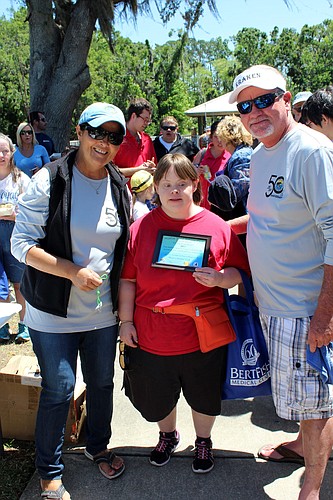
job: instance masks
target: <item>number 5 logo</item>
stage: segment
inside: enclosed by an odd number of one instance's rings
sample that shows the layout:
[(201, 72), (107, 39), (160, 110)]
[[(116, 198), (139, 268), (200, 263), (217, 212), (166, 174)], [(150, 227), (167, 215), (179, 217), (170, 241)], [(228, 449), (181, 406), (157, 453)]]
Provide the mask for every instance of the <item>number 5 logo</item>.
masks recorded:
[(282, 176), (271, 175), (265, 195), (267, 197), (271, 196), (273, 192), (279, 195), (281, 195), (283, 191), (284, 185), (284, 177)]

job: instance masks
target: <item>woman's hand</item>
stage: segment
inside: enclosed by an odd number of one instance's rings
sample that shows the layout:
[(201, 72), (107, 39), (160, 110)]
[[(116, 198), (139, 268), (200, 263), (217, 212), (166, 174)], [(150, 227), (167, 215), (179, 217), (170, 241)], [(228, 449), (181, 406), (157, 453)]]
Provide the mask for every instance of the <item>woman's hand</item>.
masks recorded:
[(103, 280), (101, 279), (100, 275), (91, 269), (80, 266), (67, 259), (54, 256), (36, 245), (28, 250), (26, 257), (26, 264), (47, 273), (57, 276), (66, 278), (72, 282), (74, 286), (83, 291), (89, 291), (97, 289), (101, 285)]
[(204, 175), (205, 171), (205, 165), (198, 165), (196, 168), (197, 171), (200, 176), (201, 174)]
[(94, 290), (102, 284), (102, 280), (100, 276), (94, 271), (90, 269), (77, 266), (74, 266), (70, 274), (70, 280), (72, 281), (73, 285), (83, 291), (89, 291)]
[(136, 348), (137, 346), (138, 339), (136, 329), (133, 323), (128, 321), (129, 322), (120, 323), (120, 329), (119, 333), (120, 339), (121, 341), (125, 342), (126, 345)]
[(153, 156), (152, 160), (148, 160), (143, 163), (142, 165), (142, 169), (145, 170), (151, 174), (153, 174), (154, 173), (156, 169), (156, 165), (154, 160), (155, 160)]
[(34, 168), (30, 169), (31, 173), (31, 175), (35, 175), (40, 169), (42, 167), (40, 167), (36, 165), (34, 165)]
[(214, 268), (207, 267), (203, 267), (201, 268), (197, 268), (192, 275), (197, 282), (203, 285), (208, 287), (212, 287), (217, 286), (222, 287), (223, 276), (222, 276), (220, 272), (213, 269)]
[(0, 220), (11, 221), (15, 221), (16, 219), (16, 213), (14, 212), (13, 214), (5, 216), (0, 216)]
[(227, 289), (231, 288), (240, 283), (242, 283), (242, 279), (238, 269), (232, 267), (228, 268), (221, 269), (221, 271), (214, 270), (213, 268), (207, 267), (201, 267), (203, 268), (198, 268), (194, 271), (193, 276), (196, 281), (201, 284), (208, 287), (212, 287), (216, 286)]

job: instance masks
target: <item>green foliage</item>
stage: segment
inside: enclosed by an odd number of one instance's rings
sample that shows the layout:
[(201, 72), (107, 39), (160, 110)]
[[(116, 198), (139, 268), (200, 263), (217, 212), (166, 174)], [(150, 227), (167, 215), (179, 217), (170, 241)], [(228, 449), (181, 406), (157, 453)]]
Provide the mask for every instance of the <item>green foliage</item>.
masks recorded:
[(13, 19), (7, 20), (3, 15), (0, 19), (0, 30), (1, 34), (0, 43), (0, 98), (2, 111), (0, 115), (0, 131), (11, 136), (14, 140), (16, 131), (17, 125), (26, 118), (29, 104), (29, 86), (28, 82), (29, 74), (29, 29), (27, 23), (24, 22), (26, 14), (25, 9), (21, 9), (14, 14)]
[[(185, 83), (179, 79), (174, 84), (169, 94), (166, 98), (164, 102), (164, 107), (165, 111), (164, 115), (170, 115), (174, 116), (178, 120), (179, 128), (182, 133), (188, 133), (193, 126), (193, 120), (185, 115), (183, 111), (190, 108), (193, 104), (191, 101), (190, 96), (187, 90)], [(156, 133), (159, 131), (157, 129)]]
[(170, 42), (153, 50), (150, 46), (148, 40), (144, 43), (133, 43), (130, 39), (121, 37), (118, 32), (114, 33), (114, 52), (107, 51), (107, 43), (99, 31), (94, 34), (88, 61), (92, 80), (92, 84), (83, 94), (78, 103), (75, 115), (75, 120), (85, 106), (96, 100), (106, 100), (118, 106), (125, 112), (132, 97), (146, 97), (154, 107), (153, 122), (147, 129), (148, 133), (158, 134), (160, 117), (167, 114), (175, 114), (179, 120), (182, 131), (187, 131), (193, 126), (193, 120), (186, 117), (183, 112), (195, 103), (190, 97), (186, 86), (180, 78), (182, 63), (179, 56), (181, 41)]
[(184, 80), (186, 83), (189, 91), (194, 99), (194, 104), (198, 104), (206, 100), (211, 99), (220, 95), (228, 89), (217, 70), (217, 61), (227, 61), (231, 55), (227, 40), (222, 40), (221, 37), (207, 41), (190, 39), (187, 44), (184, 54), (184, 58), (186, 65), (186, 70), (184, 73)]
[[(115, 104), (125, 111), (131, 97), (146, 97), (154, 107), (153, 120), (147, 131), (152, 134), (157, 134), (161, 117), (168, 114), (174, 115), (179, 122), (182, 133), (188, 133), (196, 122), (183, 113), (187, 109), (231, 90), (234, 76), (252, 64), (269, 64), (280, 70), (287, 77), (289, 89), (294, 93), (303, 90), (316, 90), (333, 82), (333, 20), (327, 20), (316, 26), (304, 26), (299, 34), (293, 29), (282, 29), (281, 34), (276, 26), (269, 34), (253, 28), (244, 28), (228, 41), (220, 37), (207, 41), (188, 38), (187, 31), (179, 30), (177, 39), (154, 47), (147, 40), (143, 43), (134, 43), (117, 32), (113, 33), (113, 51), (109, 51), (109, 42), (99, 30), (94, 33), (88, 59), (92, 83), (77, 102), (73, 117), (73, 129), (82, 110), (93, 101), (106, 100)], [(15, 138), (15, 131), (19, 122), (25, 119), (29, 103), (28, 73), (29, 69), (29, 35), (28, 24), (25, 20), (26, 10), (22, 7), (10, 19), (0, 18), (1, 39), (0, 44), (0, 98), (3, 111), (0, 116), (0, 130)], [(198, 9), (200, 3), (194, 2)]]
[(85, 106), (95, 101), (108, 101), (113, 103), (119, 107), (125, 112), (131, 98), (138, 97), (145, 97), (151, 102), (153, 106), (157, 104), (154, 96), (155, 86), (152, 71), (152, 55), (150, 47), (148, 43), (133, 43), (130, 39), (121, 37), (117, 31), (114, 35), (115, 44), (113, 53), (109, 51), (105, 39), (100, 32), (96, 32), (93, 37), (92, 43), (88, 59), (92, 82), (91, 86), (84, 92), (78, 103), (76, 114), (78, 116)]
[[(306, 25), (302, 28), (299, 38), (300, 57), (298, 63), (298, 72), (296, 72), (297, 66), (294, 67), (294, 72), (293, 83), (299, 88), (303, 88), (315, 90), (333, 82), (333, 20), (326, 20), (321, 24), (310, 27)], [(303, 75), (299, 74), (303, 69)]]

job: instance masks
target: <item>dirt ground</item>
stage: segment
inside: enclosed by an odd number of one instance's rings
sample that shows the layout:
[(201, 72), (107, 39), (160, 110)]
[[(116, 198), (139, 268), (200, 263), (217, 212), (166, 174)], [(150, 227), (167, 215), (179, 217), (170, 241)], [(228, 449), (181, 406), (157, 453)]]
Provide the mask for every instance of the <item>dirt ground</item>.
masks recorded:
[(16, 315), (10, 322), (11, 335), (11, 339), (4, 343), (0, 343), (0, 369), (6, 366), (11, 357), (18, 355), (25, 355), (30, 356), (34, 355), (32, 348), (32, 344), (31, 341), (21, 344), (15, 344), (14, 340), (17, 332), (18, 315)]

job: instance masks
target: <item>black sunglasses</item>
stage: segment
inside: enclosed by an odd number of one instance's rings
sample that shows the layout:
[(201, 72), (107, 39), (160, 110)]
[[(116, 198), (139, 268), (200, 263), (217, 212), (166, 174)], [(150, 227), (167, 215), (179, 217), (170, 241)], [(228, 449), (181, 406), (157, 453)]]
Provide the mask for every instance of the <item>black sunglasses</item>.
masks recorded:
[(169, 130), (174, 131), (176, 130), (177, 126), (161, 126), (161, 129), (165, 131)]
[(128, 351), (129, 347), (123, 341), (119, 341), (119, 363), (122, 370), (128, 370), (129, 368), (129, 358)]
[(110, 131), (108, 131), (104, 129), (99, 127), (97, 128), (92, 127), (89, 125), (81, 125), (81, 129), (83, 130), (87, 130), (88, 134), (92, 139), (97, 140), (102, 140), (106, 137), (108, 138), (108, 142), (113, 145), (118, 146), (123, 142), (123, 137), (125, 136), (121, 133)]
[(32, 135), (33, 132), (30, 130), (22, 130), (20, 133), (20, 135)]
[(250, 100), (243, 101), (237, 104), (237, 108), (240, 114), (249, 114), (252, 110), (254, 104), (256, 108), (260, 109), (264, 109), (272, 105), (277, 97), (281, 97), (285, 92), (281, 90), (275, 92), (262, 95), (254, 99)]

